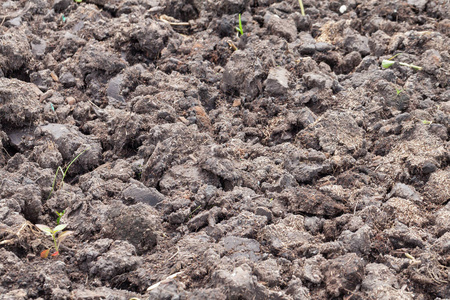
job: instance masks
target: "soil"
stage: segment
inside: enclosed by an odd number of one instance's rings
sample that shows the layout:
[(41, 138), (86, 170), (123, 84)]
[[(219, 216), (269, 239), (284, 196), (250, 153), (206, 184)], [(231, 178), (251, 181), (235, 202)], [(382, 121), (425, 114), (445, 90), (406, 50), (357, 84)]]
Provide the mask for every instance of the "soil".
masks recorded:
[[(302, 300), (307, 299), (450, 299), (450, 2), (445, 0), (344, 0), (304, 1), (306, 16), (301, 15), (298, 0), (81, 0), (3, 0), (0, 6), (0, 299), (236, 299)], [(72, 233), (60, 244), (59, 255), (42, 258), (41, 251), (55, 252), (52, 239), (34, 225), (41, 224), (54, 228), (62, 211), (61, 223)], [(397, 54), (394, 65), (384, 70), (380, 62)], [(241, 13), (243, 36), (236, 31)], [(399, 62), (423, 67), (418, 71)]]

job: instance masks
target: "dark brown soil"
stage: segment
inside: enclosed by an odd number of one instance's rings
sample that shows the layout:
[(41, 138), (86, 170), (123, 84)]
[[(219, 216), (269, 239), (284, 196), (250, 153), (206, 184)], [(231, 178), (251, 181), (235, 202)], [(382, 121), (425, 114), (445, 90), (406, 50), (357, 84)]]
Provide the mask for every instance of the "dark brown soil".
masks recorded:
[[(298, 0), (81, 0), (2, 0), (0, 4), (0, 299), (205, 299), (209, 300), (402, 299), (450, 299), (450, 2), (445, 0), (370, 1), (354, 0), (304, 1), (306, 16), (301, 15)], [(60, 244), (59, 255), (42, 258), (41, 251), (56, 252), (51, 238), (34, 225), (57, 226), (58, 212), (64, 212), (61, 222), (72, 234)], [(396, 55), (394, 65), (384, 70), (380, 62)], [(243, 36), (236, 31), (241, 13)], [(420, 71), (404, 64), (420, 65)]]

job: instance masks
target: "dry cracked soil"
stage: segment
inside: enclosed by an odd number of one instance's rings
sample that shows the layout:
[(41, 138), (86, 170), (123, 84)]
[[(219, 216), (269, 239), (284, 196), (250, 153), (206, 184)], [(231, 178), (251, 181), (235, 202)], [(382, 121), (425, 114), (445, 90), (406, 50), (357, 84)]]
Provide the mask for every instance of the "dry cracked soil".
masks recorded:
[[(446, 0), (342, 0), (304, 1), (304, 16), (297, 0), (2, 0), (0, 4), (0, 299), (21, 299), (259, 300), (356, 299), (407, 300), (450, 299), (450, 2)], [(59, 220), (71, 233), (59, 246), (59, 256), (40, 257), (43, 250), (56, 251), (51, 237), (36, 227), (38, 223), (54, 228)], [(390, 68), (382, 68), (382, 60), (396, 61)], [(241, 13), (243, 35), (235, 30)]]

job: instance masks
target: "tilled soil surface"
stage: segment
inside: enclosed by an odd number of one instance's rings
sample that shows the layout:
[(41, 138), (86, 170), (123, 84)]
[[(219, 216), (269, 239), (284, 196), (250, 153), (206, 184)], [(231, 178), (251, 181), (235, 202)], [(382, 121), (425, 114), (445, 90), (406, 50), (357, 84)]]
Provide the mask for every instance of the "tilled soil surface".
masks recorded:
[[(81, 0), (1, 0), (0, 13), (0, 299), (237, 299), (295, 299), (450, 299), (450, 2), (446, 0), (369, 1), (357, 0), (304, 1), (306, 17), (301, 14), (298, 0)], [(73, 233), (60, 243), (59, 255), (41, 257), (56, 251), (52, 238), (35, 225), (42, 224), (54, 228), (58, 221)], [(385, 70), (380, 63), (390, 58), (397, 62)], [(243, 36), (236, 30), (241, 13)]]

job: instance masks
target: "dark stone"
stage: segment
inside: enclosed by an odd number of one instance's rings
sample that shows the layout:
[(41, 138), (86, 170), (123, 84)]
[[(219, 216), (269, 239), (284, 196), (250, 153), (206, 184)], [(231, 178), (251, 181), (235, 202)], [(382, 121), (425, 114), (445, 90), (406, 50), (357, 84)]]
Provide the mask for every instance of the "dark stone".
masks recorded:
[(309, 31), (311, 28), (312, 20), (311, 22), (311, 17), (308, 15), (303, 16), (299, 13), (295, 13), (293, 17), (294, 20), (298, 31)]
[(76, 84), (76, 80), (72, 73), (68, 72), (66, 72), (62, 74), (59, 79), (62, 84), (67, 88), (74, 87)]
[(409, 120), (411, 116), (409, 113), (405, 112), (405, 113), (400, 114), (395, 117), (395, 121), (399, 123), (400, 123), (406, 120)]
[(424, 162), (423, 166), (422, 167), (422, 173), (426, 175), (435, 172), (437, 169), (436, 165), (434, 163), (427, 161), (429, 162)]
[(316, 49), (316, 48), (315, 44), (309, 43), (304, 43), (306, 44), (302, 44), (299, 48), (299, 53), (303, 55), (311, 55), (315, 53)]
[(55, 11), (56, 12), (61, 12), (63, 11), (70, 6), (73, 2), (72, 0), (55, 0), (53, 4), (53, 8)]
[(325, 42), (320, 42), (316, 44), (315, 45), (315, 49), (320, 52), (324, 52), (331, 51), (333, 49), (333, 45), (330, 44)]
[(147, 204), (151, 206), (155, 206), (159, 203), (164, 200), (164, 195), (160, 193), (154, 188), (143, 187), (139, 187), (135, 185), (131, 185), (131, 186), (125, 189), (122, 194), (126, 201), (130, 201), (132, 203), (137, 203), (139, 202)]
[(258, 207), (256, 210), (256, 215), (266, 216), (269, 223), (272, 220), (273, 216), (272, 212), (268, 208), (264, 207)]

